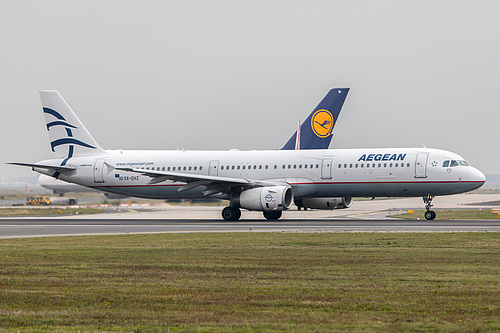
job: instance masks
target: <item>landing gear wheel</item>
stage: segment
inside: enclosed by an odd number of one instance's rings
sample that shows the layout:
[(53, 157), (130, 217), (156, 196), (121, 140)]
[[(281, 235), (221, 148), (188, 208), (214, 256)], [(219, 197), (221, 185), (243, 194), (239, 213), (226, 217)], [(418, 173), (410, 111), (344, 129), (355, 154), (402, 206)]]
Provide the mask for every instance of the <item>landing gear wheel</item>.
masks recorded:
[(282, 216), (282, 212), (280, 211), (264, 211), (263, 213), (264, 217), (268, 220), (277, 220)]
[(436, 213), (434, 211), (428, 210), (430, 211), (426, 211), (424, 217), (428, 220), (434, 220), (436, 217)]
[(237, 221), (241, 216), (241, 210), (237, 208), (229, 206), (227, 207), (225, 207), (222, 212), (222, 216), (225, 221)]
[(433, 205), (432, 206), (432, 201), (434, 197), (430, 194), (427, 194), (429, 195), (423, 197), (423, 198), (425, 205), (426, 211), (424, 215), (427, 220), (433, 220), (436, 218), (436, 214), (435, 212), (430, 210)]

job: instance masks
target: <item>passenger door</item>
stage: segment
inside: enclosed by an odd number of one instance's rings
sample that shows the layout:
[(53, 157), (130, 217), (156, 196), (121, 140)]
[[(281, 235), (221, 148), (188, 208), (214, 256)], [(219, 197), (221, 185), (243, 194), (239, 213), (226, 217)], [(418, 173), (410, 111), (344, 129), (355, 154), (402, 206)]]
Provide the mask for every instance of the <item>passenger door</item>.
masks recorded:
[(427, 170), (427, 162), (429, 153), (417, 153), (416, 161), (415, 166), (415, 178), (426, 178), (427, 176), (426, 172)]
[(104, 183), (103, 172), (104, 174), (104, 166), (105, 160), (103, 159), (99, 159), (95, 162), (93, 170), (94, 182), (97, 183)]

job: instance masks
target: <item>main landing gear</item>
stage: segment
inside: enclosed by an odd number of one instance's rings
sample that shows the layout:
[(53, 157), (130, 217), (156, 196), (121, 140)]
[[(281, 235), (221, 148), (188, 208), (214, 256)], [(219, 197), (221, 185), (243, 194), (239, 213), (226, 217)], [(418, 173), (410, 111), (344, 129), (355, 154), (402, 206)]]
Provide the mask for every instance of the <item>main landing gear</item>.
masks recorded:
[(435, 197), (429, 194), (425, 197), (423, 197), (423, 198), (425, 205), (426, 211), (424, 215), (427, 220), (434, 220), (436, 217), (436, 213), (429, 209), (433, 206), (432, 204), (432, 200)]
[[(225, 221), (238, 221), (241, 216), (241, 210), (238, 208), (230, 206), (226, 207), (222, 210), (222, 216)], [(264, 211), (263, 213), (264, 217), (268, 220), (277, 220), (282, 216), (282, 212), (280, 211)]]
[(241, 216), (241, 209), (229, 206), (227, 207), (225, 207), (222, 211), (222, 216), (225, 221), (238, 221)]

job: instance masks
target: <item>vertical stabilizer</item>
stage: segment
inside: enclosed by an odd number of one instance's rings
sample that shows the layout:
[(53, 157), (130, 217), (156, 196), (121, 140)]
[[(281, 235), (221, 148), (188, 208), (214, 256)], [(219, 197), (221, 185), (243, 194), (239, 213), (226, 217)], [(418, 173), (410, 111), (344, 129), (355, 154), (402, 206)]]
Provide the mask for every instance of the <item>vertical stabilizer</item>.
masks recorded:
[[(309, 116), (301, 125), (299, 135), (300, 149), (327, 149), (329, 146), (333, 136), (332, 132), (350, 88), (336, 88), (329, 91), (322, 101), (318, 105)], [(292, 150), (296, 149), (297, 135), (297, 130), (283, 147), (282, 150)]]
[(85, 155), (96, 155), (105, 154), (105, 151), (100, 147), (62, 97), (57, 91), (51, 90), (42, 90), (40, 94), (44, 114), (46, 122), (46, 126), (49, 135), (51, 148), (56, 158), (66, 158), (61, 165), (65, 165), (71, 157)]

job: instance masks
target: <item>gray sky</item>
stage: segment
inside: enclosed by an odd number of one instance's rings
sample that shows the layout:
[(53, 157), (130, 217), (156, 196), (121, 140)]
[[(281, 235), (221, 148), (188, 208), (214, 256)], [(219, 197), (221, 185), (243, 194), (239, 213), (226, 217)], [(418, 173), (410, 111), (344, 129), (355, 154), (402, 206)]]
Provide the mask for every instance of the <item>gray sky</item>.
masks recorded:
[(41, 110), (38, 89), (54, 89), (59, 91), (103, 148), (144, 149), (279, 149), (296, 129), (297, 121), (304, 119), (330, 88), (347, 87), (351, 89), (335, 129), (332, 148), (393, 147), (425, 146), (454, 151), (486, 173), (499, 173), (500, 105), (500, 3), (496, 1), (119, 1), (39, 1), (10, 1), (4, 4), (0, 13), (0, 109), (3, 117), (0, 123), (1, 154), (0, 177), (30, 174), (31, 170), (2, 164), (11, 161), (32, 162), (52, 157)]

